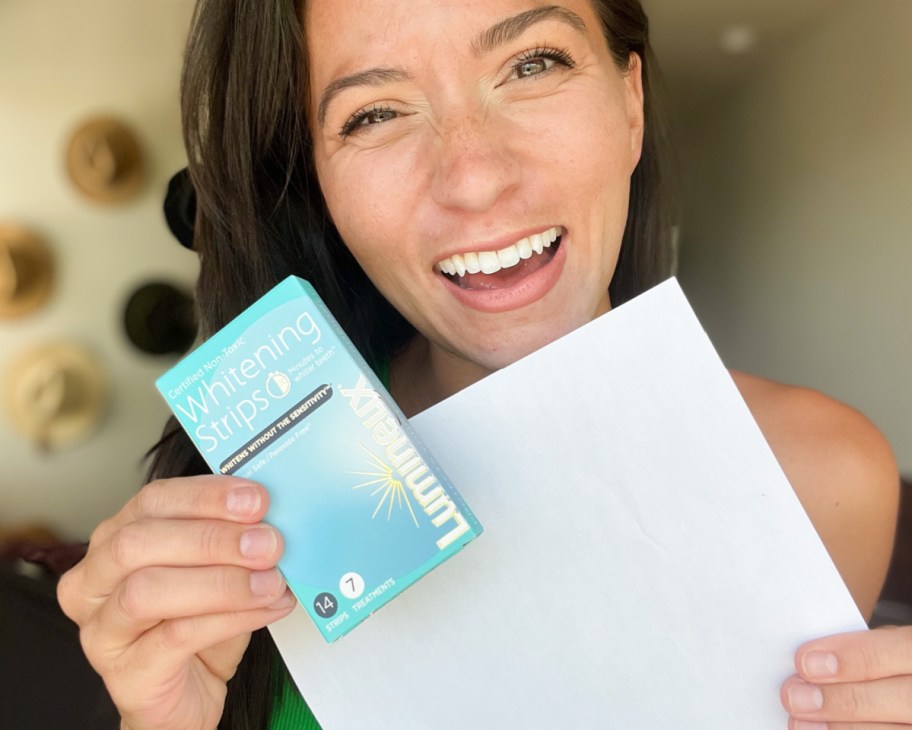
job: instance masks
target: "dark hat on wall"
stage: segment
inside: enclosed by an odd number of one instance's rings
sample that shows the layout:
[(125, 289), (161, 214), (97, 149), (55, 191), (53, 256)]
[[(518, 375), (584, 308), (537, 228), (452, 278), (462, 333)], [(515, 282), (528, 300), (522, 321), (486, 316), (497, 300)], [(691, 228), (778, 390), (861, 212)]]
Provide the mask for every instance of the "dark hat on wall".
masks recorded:
[(140, 145), (134, 132), (123, 122), (112, 117), (95, 117), (80, 124), (71, 135), (66, 154), (66, 167), (70, 180), (83, 195), (95, 202), (113, 204), (124, 202), (137, 195), (144, 181), (144, 164)]
[(141, 285), (130, 295), (124, 310), (124, 328), (130, 342), (141, 352), (154, 355), (183, 354), (191, 347), (196, 338), (197, 330), (194, 301), (190, 295), (167, 282), (153, 281)]
[(164, 215), (169, 229), (174, 237), (186, 248), (193, 249), (193, 240), (196, 211), (196, 193), (190, 178), (188, 169), (184, 168), (173, 175), (169, 182), (163, 206)]
[(53, 261), (49, 250), (40, 237), (17, 225), (0, 223), (0, 319), (9, 319), (23, 316), (41, 307), (46, 301), (51, 293), (53, 282)]

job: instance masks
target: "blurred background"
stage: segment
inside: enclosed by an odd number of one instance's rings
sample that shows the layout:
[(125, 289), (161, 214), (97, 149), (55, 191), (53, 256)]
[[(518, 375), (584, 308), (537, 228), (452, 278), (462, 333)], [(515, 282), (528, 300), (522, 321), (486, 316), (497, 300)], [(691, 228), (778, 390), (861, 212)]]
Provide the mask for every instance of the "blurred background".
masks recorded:
[[(912, 4), (907, 0), (698, 0), (646, 0), (678, 144), (685, 205), (679, 235), (680, 279), (726, 365), (792, 383), (811, 385), (866, 412), (888, 436), (905, 473), (912, 473), (912, 131)], [(166, 227), (161, 206), (169, 176), (185, 165), (179, 122), (178, 86), (182, 49), (192, 10), (192, 0), (1, 0), (0, 5), (0, 223), (22, 224), (44, 239), (54, 259), (54, 283), (47, 303), (28, 315), (0, 318), (0, 390), (6, 390), (11, 363), (32, 346), (60, 340), (79, 344), (98, 357), (109, 389), (96, 429), (71, 446), (42, 451), (0, 413), (0, 525), (38, 521), (72, 539), (85, 538), (99, 520), (114, 512), (141, 484), (143, 454), (156, 439), (167, 412), (152, 383), (177, 357), (144, 353), (131, 344), (122, 324), (129, 296), (144, 283), (156, 279), (191, 289), (197, 270), (196, 256), (179, 246)], [(65, 160), (70, 139), (83, 120), (112, 114), (133, 128), (146, 166), (140, 189), (126, 202), (98, 202), (81, 193), (69, 178)]]
[[(25, 226), (43, 239), (53, 255), (53, 287), (43, 307), (21, 316), (0, 319), (0, 407), (0, 461), (6, 465), (0, 475), (0, 529), (40, 522), (70, 539), (85, 539), (98, 521), (115, 512), (141, 485), (143, 454), (160, 435), (167, 410), (154, 387), (154, 379), (177, 358), (145, 354), (132, 345), (123, 326), (124, 311), (131, 294), (147, 280), (164, 280), (192, 288), (197, 270), (196, 255), (182, 248), (169, 233), (161, 209), (169, 177), (186, 164), (180, 129), (178, 85), (184, 43), (192, 11), (190, 0), (0, 0), (0, 222)], [(10, 366), (30, 348), (60, 341), (77, 344), (97, 358), (107, 384), (102, 413), (94, 429), (77, 442), (45, 452), (17, 429), (9, 414)], [(84, 121), (100, 115), (117, 116), (132, 128), (142, 152), (144, 171), (142, 184), (131, 199), (113, 203), (97, 201), (82, 194), (69, 179), (66, 162), (69, 139)]]
[[(912, 475), (912, 43), (912, 1), (899, 0), (643, 0), (652, 20), (654, 44), (664, 72), (680, 165), (684, 208), (678, 232), (679, 277), (726, 365), (794, 384), (810, 385), (860, 409), (886, 432), (904, 474)], [(142, 484), (144, 452), (156, 441), (167, 413), (153, 380), (179, 358), (176, 350), (137, 345), (136, 327), (162, 320), (161, 299), (148, 300), (147, 284), (190, 293), (198, 270), (196, 256), (178, 245), (165, 222), (161, 209), (168, 181), (185, 163), (179, 120), (178, 86), (183, 46), (192, 11), (192, 0), (0, 0), (0, 297), (43, 281), (41, 304), (0, 314), (0, 543), (35, 538), (84, 541), (98, 522), (116, 511)], [(86, 120), (115, 117), (132, 137), (121, 130), (77, 143)], [(42, 246), (22, 243), (23, 230), (43, 243), (47, 258), (23, 264), (22, 253)], [(96, 386), (91, 404), (71, 399), (79, 377)], [(59, 431), (28, 421), (38, 410), (67, 421)], [(90, 183), (101, 180), (110, 196), (80, 186), (79, 167)], [(125, 326), (129, 304), (143, 290), (130, 332)], [(2, 249), (2, 235), (20, 242)]]

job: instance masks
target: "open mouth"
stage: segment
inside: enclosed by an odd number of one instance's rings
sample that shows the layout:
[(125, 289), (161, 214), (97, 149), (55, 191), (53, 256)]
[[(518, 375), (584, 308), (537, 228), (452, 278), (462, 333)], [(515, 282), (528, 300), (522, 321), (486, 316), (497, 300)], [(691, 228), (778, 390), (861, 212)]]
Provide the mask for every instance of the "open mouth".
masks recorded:
[(563, 229), (557, 225), (541, 233), (521, 239), (510, 246), (496, 251), (484, 251), (453, 255), (436, 263), (435, 269), (461, 289), (502, 289), (511, 287), (551, 262), (561, 243)]

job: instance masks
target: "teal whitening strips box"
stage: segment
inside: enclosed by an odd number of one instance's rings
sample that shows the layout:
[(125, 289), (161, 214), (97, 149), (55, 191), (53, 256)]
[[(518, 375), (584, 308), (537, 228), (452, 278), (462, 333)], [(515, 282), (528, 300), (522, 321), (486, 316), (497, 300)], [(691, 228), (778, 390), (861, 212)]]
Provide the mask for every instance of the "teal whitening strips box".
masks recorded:
[(480, 524), (420, 441), (377, 377), (358, 353), (308, 282), (290, 276), (157, 380), (156, 385), (214, 473), (246, 477), (265, 485), (272, 501), (266, 520), (281, 531), (286, 545), (279, 566), (289, 586), (328, 642), (339, 638), (482, 532)]

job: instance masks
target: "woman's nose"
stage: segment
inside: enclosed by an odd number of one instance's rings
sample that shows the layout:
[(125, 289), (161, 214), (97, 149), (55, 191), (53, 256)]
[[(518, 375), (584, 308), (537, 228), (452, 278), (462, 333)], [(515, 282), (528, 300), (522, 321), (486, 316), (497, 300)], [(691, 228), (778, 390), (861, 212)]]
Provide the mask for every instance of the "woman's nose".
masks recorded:
[(474, 117), (465, 117), (443, 126), (440, 130), (435, 151), (435, 167), (432, 180), (432, 194), (436, 202), (441, 206), (475, 212), (487, 211), (506, 193), (517, 186), (521, 178), (521, 165), (504, 136), (505, 132), (492, 121)]

